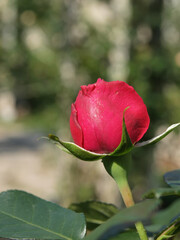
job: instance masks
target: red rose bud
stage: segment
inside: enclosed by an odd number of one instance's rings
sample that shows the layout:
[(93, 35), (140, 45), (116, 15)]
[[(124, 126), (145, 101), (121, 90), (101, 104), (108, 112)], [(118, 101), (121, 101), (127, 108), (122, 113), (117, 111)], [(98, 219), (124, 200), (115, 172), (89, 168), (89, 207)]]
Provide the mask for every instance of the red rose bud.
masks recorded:
[(148, 129), (150, 120), (146, 107), (142, 99), (133, 88), (126, 83), (122, 81), (105, 82), (105, 81), (99, 78), (96, 83), (85, 86), (81, 86), (81, 88), (75, 102), (72, 106), (70, 121), (70, 127), (72, 136), (75, 143), (87, 150), (98, 153), (108, 153), (112, 152), (117, 148), (121, 141), (123, 117), (123, 113), (126, 108), (129, 107), (125, 113), (125, 122), (128, 133), (133, 144), (134, 144), (140, 140)]

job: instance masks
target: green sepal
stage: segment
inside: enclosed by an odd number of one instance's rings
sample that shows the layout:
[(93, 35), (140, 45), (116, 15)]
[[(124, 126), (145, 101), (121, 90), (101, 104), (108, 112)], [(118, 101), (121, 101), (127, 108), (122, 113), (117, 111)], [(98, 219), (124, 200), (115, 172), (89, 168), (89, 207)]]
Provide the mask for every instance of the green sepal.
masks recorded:
[(124, 117), (125, 113), (125, 111), (129, 108), (127, 107), (124, 111), (123, 115), (122, 132), (122, 136), (121, 141), (119, 145), (112, 153), (106, 154), (100, 154), (93, 152), (87, 150), (75, 144), (75, 143), (63, 141), (61, 140), (56, 136), (52, 134), (50, 134), (49, 133), (48, 138), (44, 137), (45, 139), (49, 139), (50, 140), (58, 147), (62, 150), (68, 153), (73, 155), (78, 158), (85, 161), (93, 161), (97, 160), (102, 159), (105, 157), (110, 156), (114, 157), (123, 155), (127, 153), (132, 150), (134, 146), (131, 141), (127, 131)]
[(120, 143), (118, 147), (110, 154), (108, 155), (111, 156), (120, 156), (125, 154), (132, 150), (134, 147), (134, 145), (132, 143), (128, 133), (127, 130), (125, 122), (125, 114), (126, 110), (130, 107), (128, 107), (124, 110), (123, 115), (122, 132), (121, 142)]
[(66, 152), (67, 152), (82, 160), (89, 161), (93, 161), (101, 159), (107, 155), (105, 154), (100, 154), (93, 152), (87, 150), (75, 144), (76, 143), (67, 142), (60, 140), (57, 136), (50, 134), (49, 133), (48, 138), (51, 140), (59, 147)]
[(149, 140), (142, 142), (137, 143), (133, 146), (137, 147), (141, 147), (157, 143), (158, 142), (164, 138), (165, 137), (171, 132), (179, 126), (180, 126), (180, 123), (175, 123), (177, 124), (174, 124), (167, 128), (167, 130), (161, 134)]

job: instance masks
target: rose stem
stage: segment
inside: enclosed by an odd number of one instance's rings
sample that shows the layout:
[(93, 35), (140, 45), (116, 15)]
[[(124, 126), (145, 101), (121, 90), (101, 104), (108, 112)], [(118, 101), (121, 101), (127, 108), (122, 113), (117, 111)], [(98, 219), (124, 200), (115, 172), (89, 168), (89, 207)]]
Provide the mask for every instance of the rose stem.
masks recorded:
[[(126, 206), (126, 207), (130, 207), (134, 205), (134, 201), (133, 198), (132, 193), (129, 186), (126, 175), (126, 171), (122, 168), (123, 176), (124, 174), (123, 180), (122, 177), (117, 182), (119, 188), (119, 192), (120, 191), (124, 202)], [(148, 238), (146, 232), (142, 223), (140, 222), (136, 222), (138, 223), (135, 223), (136, 228), (138, 232), (139, 236), (141, 240), (147, 240)]]
[[(126, 170), (128, 162), (129, 162), (127, 158), (129, 158), (128, 154), (127, 154), (123, 156), (123, 159), (119, 159), (119, 157), (112, 157), (104, 158), (103, 161), (105, 168), (109, 174), (113, 177), (117, 184), (122, 197), (125, 204), (127, 208), (132, 206), (135, 204), (133, 198), (132, 193), (127, 180), (127, 172)], [(138, 233), (141, 240), (148, 240), (148, 239), (145, 228), (141, 222), (136, 222), (135, 225)]]

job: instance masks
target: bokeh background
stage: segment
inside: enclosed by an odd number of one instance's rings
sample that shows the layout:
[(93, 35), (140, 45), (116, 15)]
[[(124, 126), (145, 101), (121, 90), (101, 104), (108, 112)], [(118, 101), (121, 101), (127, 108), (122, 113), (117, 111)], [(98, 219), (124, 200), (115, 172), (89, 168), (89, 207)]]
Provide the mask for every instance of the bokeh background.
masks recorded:
[[(125, 81), (133, 86), (143, 99), (147, 106), (151, 121), (150, 128), (145, 136), (144, 140), (164, 131), (170, 124), (179, 122), (180, 116), (180, 0), (90, 0), (37, 0), (0, 0), (0, 7), (0, 191), (11, 189), (20, 189), (57, 202), (64, 206), (68, 206), (72, 202), (76, 202), (94, 199), (115, 203), (121, 205), (121, 200), (116, 185), (103, 168), (101, 161), (91, 163), (78, 160), (62, 152), (52, 144), (43, 140), (38, 140), (39, 137), (52, 133), (65, 140), (72, 140), (69, 128), (69, 120), (71, 104), (75, 99), (81, 86), (93, 83), (100, 77), (108, 81), (119, 80)], [(163, 184), (162, 173), (173, 169), (180, 168), (180, 131), (177, 130), (161, 142), (154, 146), (138, 149), (133, 152), (133, 170), (129, 175), (131, 184), (136, 200), (140, 200), (143, 193), (151, 187)]]

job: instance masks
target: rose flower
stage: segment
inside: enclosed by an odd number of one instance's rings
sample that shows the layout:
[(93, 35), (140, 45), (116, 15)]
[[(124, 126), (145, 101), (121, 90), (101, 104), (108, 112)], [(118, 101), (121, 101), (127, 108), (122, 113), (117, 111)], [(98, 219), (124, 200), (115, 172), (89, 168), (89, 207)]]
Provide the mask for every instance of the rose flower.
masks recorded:
[(70, 127), (72, 136), (75, 143), (81, 147), (87, 150), (98, 153), (111, 153), (117, 148), (121, 141), (123, 117), (124, 110), (128, 107), (128, 108), (125, 112), (125, 122), (128, 133), (132, 143), (134, 144), (140, 140), (148, 129), (150, 121), (146, 106), (141, 98), (133, 88), (123, 81), (118, 81), (106, 82), (99, 78), (96, 83), (85, 86), (81, 86), (81, 88), (75, 102), (72, 105), (70, 120)]

